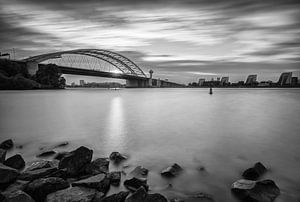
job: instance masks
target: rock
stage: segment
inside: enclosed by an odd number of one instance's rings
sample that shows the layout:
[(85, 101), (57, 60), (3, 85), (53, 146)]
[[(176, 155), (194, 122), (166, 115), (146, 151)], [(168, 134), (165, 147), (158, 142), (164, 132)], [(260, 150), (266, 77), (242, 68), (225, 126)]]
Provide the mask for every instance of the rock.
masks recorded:
[(259, 162), (258, 162), (254, 165), (255, 166), (244, 171), (245, 172), (241, 175), (246, 179), (251, 180), (256, 180), (263, 174), (267, 171), (267, 170), (263, 164)]
[(58, 152), (54, 157), (54, 159), (59, 160), (60, 160), (64, 157), (70, 153), (71, 152)]
[(233, 183), (232, 188), (231, 186), (232, 191), (240, 200), (245, 201), (266, 202), (270, 202), (274, 201), (277, 196), (280, 195), (280, 190), (274, 182), (274, 181), (270, 180), (254, 181), (242, 179)]
[(48, 167), (50, 168), (46, 168), (31, 170), (27, 170), (24, 172), (22, 172), (18, 178), (18, 179), (23, 180), (33, 181), (34, 180), (40, 178), (46, 177), (57, 171), (58, 169), (54, 167)]
[(8, 186), (5, 190), (5, 192), (13, 192), (19, 190), (25, 191), (24, 190), (30, 182), (29, 181), (17, 180), (16, 181)]
[(10, 139), (3, 141), (0, 145), (0, 149), (8, 150), (12, 148), (13, 146), (13, 141)]
[(6, 150), (2, 149), (0, 149), (0, 163), (3, 163), (5, 161), (6, 155)]
[(165, 202), (169, 201), (162, 195), (157, 193), (153, 194), (148, 194), (144, 200), (144, 202)]
[(113, 185), (118, 186), (120, 184), (121, 176), (121, 172), (119, 171), (113, 171), (115, 172), (111, 172), (106, 176), (110, 179), (110, 183)]
[(170, 202), (184, 202), (184, 200), (175, 198), (176, 199), (171, 199)]
[(145, 168), (141, 166), (137, 166), (134, 170), (130, 172), (130, 176), (131, 175), (137, 178), (146, 177), (148, 173), (148, 169)]
[(38, 154), (36, 157), (46, 157), (51, 156), (55, 154), (56, 154), (56, 152), (52, 150), (46, 150), (48, 151), (44, 151)]
[(143, 202), (147, 195), (147, 193), (145, 189), (143, 188), (145, 187), (140, 187), (140, 188), (126, 199), (125, 202)]
[(124, 181), (124, 186), (128, 189), (132, 191), (135, 191), (141, 187), (143, 187), (147, 192), (148, 190), (147, 180), (145, 179), (141, 179), (133, 177), (134, 178), (129, 179)]
[(1, 193), (0, 194), (0, 202), (3, 202), (5, 200), (5, 196)]
[(54, 146), (53, 148), (57, 148), (66, 146), (70, 143), (66, 141), (67, 142), (62, 142)]
[(106, 194), (109, 189), (110, 185), (110, 181), (106, 176), (105, 174), (99, 174), (85, 179), (78, 181), (72, 183), (72, 186), (82, 186), (84, 187), (97, 189), (99, 191)]
[(208, 194), (202, 193), (197, 193), (199, 194), (195, 194), (188, 197), (191, 199), (195, 199), (196, 201), (207, 202), (214, 202), (214, 200), (212, 196)]
[(6, 160), (5, 159), (4, 165), (11, 167), (18, 170), (23, 169), (25, 166), (25, 162), (21, 155), (17, 154), (11, 157)]
[(45, 201), (48, 202), (90, 202), (94, 199), (97, 192), (95, 189), (92, 189), (84, 187), (70, 187), (70, 188), (58, 191), (55, 192), (48, 195)]
[(71, 152), (62, 158), (59, 163), (59, 169), (61, 169), (66, 168), (68, 173), (71, 175), (75, 175), (79, 173), (85, 165), (91, 162), (93, 151), (85, 147), (82, 146), (77, 149)]
[(111, 160), (115, 162), (116, 163), (120, 163), (122, 161), (127, 159), (127, 157), (123, 155), (118, 152), (112, 152), (109, 157), (110, 159)]
[(172, 164), (174, 165), (168, 167), (161, 172), (161, 175), (168, 177), (173, 177), (178, 175), (182, 170), (182, 169), (179, 165), (175, 163), (176, 164)]
[(31, 171), (40, 169), (44, 168), (48, 168), (52, 167), (53, 168), (58, 166), (58, 161), (56, 160), (51, 161), (45, 160), (39, 160), (31, 162), (29, 166), (27, 167), (25, 171)]
[(25, 190), (25, 192), (32, 196), (36, 201), (44, 201), (47, 195), (51, 193), (55, 192), (59, 190), (65, 189), (69, 187), (69, 183), (64, 180), (60, 178), (52, 177), (48, 177), (50, 178), (43, 178), (37, 179), (30, 183), (28, 185)]
[(18, 177), (19, 173), (16, 169), (6, 166), (1, 163), (0, 164), (0, 184), (4, 184), (12, 182)]
[(99, 202), (124, 202), (126, 198), (129, 194), (131, 192), (120, 191), (122, 192), (116, 193), (118, 194), (113, 194), (109, 196), (107, 196), (99, 200)]
[(86, 173), (89, 174), (94, 175), (102, 173), (107, 173), (109, 168), (109, 162), (108, 158), (97, 158), (97, 159), (86, 165), (85, 170)]
[(17, 190), (13, 192), (5, 192), (4, 194), (5, 198), (4, 202), (34, 202), (34, 201), (31, 196), (30, 196), (24, 192), (20, 190)]

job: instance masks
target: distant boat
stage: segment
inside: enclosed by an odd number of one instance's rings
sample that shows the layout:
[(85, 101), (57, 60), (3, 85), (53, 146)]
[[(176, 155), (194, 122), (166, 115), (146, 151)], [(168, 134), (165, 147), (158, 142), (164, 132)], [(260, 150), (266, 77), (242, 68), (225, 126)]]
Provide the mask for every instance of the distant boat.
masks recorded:
[(212, 87), (210, 87), (209, 94), (213, 94)]

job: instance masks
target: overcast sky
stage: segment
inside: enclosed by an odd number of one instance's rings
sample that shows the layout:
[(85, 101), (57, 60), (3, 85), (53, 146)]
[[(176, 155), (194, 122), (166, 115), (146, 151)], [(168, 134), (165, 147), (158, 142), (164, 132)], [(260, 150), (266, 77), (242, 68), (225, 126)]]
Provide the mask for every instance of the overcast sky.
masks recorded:
[[(153, 68), (155, 77), (166, 78), (174, 81), (186, 83), (204, 77), (230, 76), (230, 81), (244, 80), (248, 74), (258, 74), (258, 80), (277, 80), (281, 72), (288, 71), (300, 71), (300, 1), (276, 0), (225, 0), (181, 0), (153, 0), (149, 1), (141, 0), (55, 0), (48, 1), (38, 0), (0, 0), (0, 51), (5, 52), (15, 48), (17, 59), (38, 54), (70, 49), (87, 48), (109, 49), (123, 54), (133, 60), (146, 72)], [(80, 77), (68, 77), (71, 81)]]

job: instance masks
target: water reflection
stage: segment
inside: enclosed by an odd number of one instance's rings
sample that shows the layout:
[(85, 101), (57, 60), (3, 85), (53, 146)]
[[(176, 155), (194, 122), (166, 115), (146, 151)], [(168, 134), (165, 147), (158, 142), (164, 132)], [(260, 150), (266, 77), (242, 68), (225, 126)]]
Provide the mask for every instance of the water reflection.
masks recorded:
[(117, 150), (119, 151), (122, 147), (123, 149), (124, 139), (125, 133), (126, 133), (124, 125), (124, 118), (123, 107), (122, 98), (120, 97), (114, 97), (111, 102), (108, 116), (106, 126), (107, 126), (105, 132), (107, 144), (106, 145), (108, 150), (112, 151), (113, 150)]

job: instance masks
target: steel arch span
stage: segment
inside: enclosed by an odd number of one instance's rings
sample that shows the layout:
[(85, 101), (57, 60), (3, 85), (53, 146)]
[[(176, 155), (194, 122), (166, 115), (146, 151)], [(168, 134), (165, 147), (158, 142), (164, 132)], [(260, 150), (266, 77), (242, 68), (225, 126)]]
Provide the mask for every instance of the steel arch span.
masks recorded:
[(78, 50), (73, 50), (57, 52), (44, 54), (31, 57), (24, 59), (23, 61), (27, 63), (33, 62), (38, 63), (51, 59), (55, 59), (62, 58), (62, 55), (71, 54), (79, 55), (84, 56), (88, 56), (102, 60), (109, 63), (115, 67), (123, 73), (121, 74), (143, 77), (147, 78), (147, 77), (143, 71), (132, 61), (128, 58), (122, 55), (115, 52), (110, 51), (101, 49), (76, 49)]

